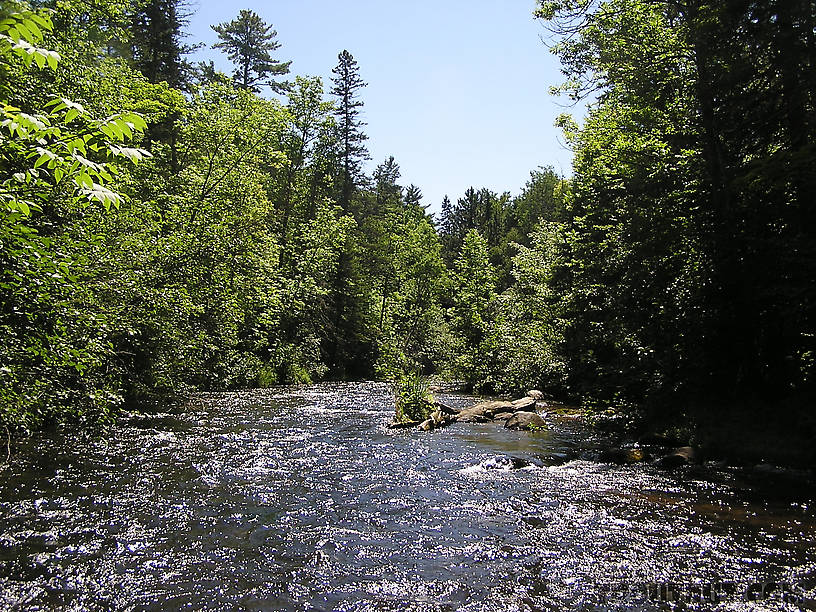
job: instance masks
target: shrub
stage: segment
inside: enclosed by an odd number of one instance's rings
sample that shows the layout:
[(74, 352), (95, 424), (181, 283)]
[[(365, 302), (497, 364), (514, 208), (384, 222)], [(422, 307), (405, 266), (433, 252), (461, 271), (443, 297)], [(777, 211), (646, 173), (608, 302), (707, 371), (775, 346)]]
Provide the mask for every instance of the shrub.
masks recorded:
[(396, 417), (397, 422), (422, 421), (428, 418), (432, 407), (428, 381), (417, 372), (408, 372), (397, 375), (392, 383), (395, 397)]

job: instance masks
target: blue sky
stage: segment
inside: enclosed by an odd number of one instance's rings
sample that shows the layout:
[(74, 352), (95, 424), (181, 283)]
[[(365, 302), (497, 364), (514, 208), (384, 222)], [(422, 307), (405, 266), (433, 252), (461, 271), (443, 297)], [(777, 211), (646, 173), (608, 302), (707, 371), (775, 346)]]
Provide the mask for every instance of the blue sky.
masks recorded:
[(322, 76), (327, 90), (338, 53), (347, 48), (359, 63), (361, 76), (370, 85), (362, 91), (371, 159), (369, 170), (392, 154), (402, 168), (401, 184), (417, 184), (433, 210), (437, 210), (446, 193), (455, 201), (470, 186), (518, 193), (535, 167), (550, 165), (563, 174), (570, 174), (571, 153), (565, 149), (559, 131), (552, 125), (557, 115), (566, 110), (547, 90), (561, 81), (558, 62), (542, 42), (543, 26), (532, 19), (535, 0), (413, 0), (407, 3), (390, 0), (300, 0), (281, 2), (193, 0), (189, 41), (208, 44), (193, 56), (194, 60), (212, 59), (220, 70), (232, 72), (225, 55), (208, 47), (218, 39), (209, 25), (232, 20), (242, 8), (252, 9), (278, 30), (280, 60), (292, 60), (292, 74)]

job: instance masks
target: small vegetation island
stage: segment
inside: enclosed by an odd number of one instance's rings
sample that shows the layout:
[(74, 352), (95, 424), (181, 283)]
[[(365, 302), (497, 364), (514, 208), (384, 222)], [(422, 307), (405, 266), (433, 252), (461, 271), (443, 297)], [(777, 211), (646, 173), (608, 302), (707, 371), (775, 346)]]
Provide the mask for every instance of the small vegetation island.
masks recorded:
[[(396, 391), (397, 424), (468, 420), (428, 395), (429, 379), (462, 381), (476, 393), (519, 399), (535, 430), (542, 397), (557, 398), (600, 427), (621, 432), (622, 440), (659, 437), (718, 456), (761, 457), (781, 463), (814, 464), (816, 446), (816, 7), (805, 0), (739, 1), (540, 0), (535, 11), (565, 76), (554, 92), (588, 106), (581, 124), (565, 113), (558, 121), (575, 159), (568, 177), (546, 167), (535, 169), (517, 196), (475, 187), (439, 202), (426, 202), (419, 186), (401, 184), (400, 165), (390, 156), (368, 173), (364, 68), (347, 49), (340, 51), (330, 84), (317, 77), (293, 76), (273, 26), (249, 9), (212, 28), (235, 73), (223, 74), (211, 63), (191, 64), (184, 31), (189, 10), (181, 0), (6, 1), (0, 9), (0, 425), (11, 446), (36, 430), (111, 425), (124, 405), (174, 401), (199, 391), (237, 390), (330, 380), (388, 380)], [(481, 415), (517, 421), (519, 411), (499, 402)]]

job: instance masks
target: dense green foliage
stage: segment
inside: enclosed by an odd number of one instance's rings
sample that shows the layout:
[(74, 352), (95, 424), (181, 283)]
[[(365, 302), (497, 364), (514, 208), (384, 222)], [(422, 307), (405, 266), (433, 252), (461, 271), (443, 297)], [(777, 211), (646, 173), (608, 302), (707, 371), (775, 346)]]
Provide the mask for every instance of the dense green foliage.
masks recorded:
[[(94, 423), (127, 399), (178, 395), (192, 389), (218, 389), (307, 381), (330, 375), (393, 376), (404, 368), (434, 367), (442, 358), (433, 332), (445, 325), (437, 297), (445, 277), (437, 236), (413, 189), (408, 200), (395, 182), (388, 197), (378, 197), (356, 168), (362, 151), (348, 146), (344, 126), (356, 131), (351, 141), (362, 142), (361, 125), (354, 120), (356, 80), (347, 81), (352, 93), (336, 104), (326, 98), (319, 78), (296, 77), (283, 103), (260, 98), (243, 85), (206, 69), (197, 80), (182, 60), (180, 20), (155, 10), (156, 2), (130, 8), (110, 1), (90, 10), (82, 3), (64, 2), (53, 16), (20, 4), (8, 8), (2, 20), (2, 96), (0, 257), (3, 261), (0, 349), (2, 385), (2, 424), (22, 431), (76, 417)], [(144, 53), (149, 40), (164, 50), (154, 55)], [(351, 124), (334, 119), (344, 110)]]
[[(446, 259), (458, 280), (452, 322), (460, 341), (458, 371), (477, 386), (502, 391), (533, 383), (582, 400), (587, 406), (613, 407), (643, 423), (701, 431), (703, 438), (724, 427), (722, 438), (734, 437), (734, 429), (796, 431), (802, 443), (816, 433), (812, 401), (816, 379), (813, 277), (816, 265), (814, 212), (816, 115), (814, 111), (814, 6), (810, 2), (639, 2), (611, 0), (542, 1), (537, 15), (547, 23), (567, 81), (555, 91), (589, 104), (583, 127), (566, 114), (559, 121), (576, 156), (571, 183), (537, 172), (522, 196), (512, 202), (487, 191), (470, 190), (455, 205), (446, 199), (440, 229)], [(488, 260), (499, 280), (493, 284)], [(504, 250), (515, 243), (516, 255)]]
[[(128, 398), (177, 397), (193, 389), (223, 389), (337, 378), (377, 376), (394, 381), (398, 399), (423, 396), (422, 374), (457, 376), (480, 390), (508, 393), (534, 385), (653, 423), (706, 427), (723, 420), (755, 420), (773, 403), (776, 421), (812, 437), (816, 361), (814, 196), (816, 56), (812, 2), (569, 0), (539, 2), (538, 17), (547, 23), (567, 80), (556, 91), (589, 106), (582, 126), (566, 114), (558, 120), (575, 155), (572, 179), (540, 167), (516, 197), (476, 188), (443, 203), (438, 221), (428, 214), (419, 187), (400, 185), (400, 165), (390, 156), (367, 176), (361, 69), (349, 51), (340, 52), (328, 98), (320, 78), (296, 76), (290, 84), (275, 80), (290, 69), (271, 55), (279, 48), (274, 30), (250, 10), (214, 28), (236, 68), (235, 78), (186, 62), (181, 0), (103, 1), (60, 0), (54, 12), (25, 3), (3, 3), (0, 19), (0, 424), (22, 431), (72, 418), (98, 423)], [(258, 96), (261, 85), (286, 96), (278, 100)]]
[(558, 352), (566, 363), (567, 385), (577, 395), (621, 407), (649, 420), (699, 424), (705, 429), (736, 420), (765, 430), (793, 428), (807, 440), (814, 435), (814, 253), (814, 118), (814, 5), (809, 2), (692, 1), (641, 2), (570, 0), (541, 3), (539, 16), (549, 21), (567, 80), (562, 90), (576, 100), (589, 96), (593, 101), (582, 129), (567, 117), (561, 120), (576, 154), (564, 245), (558, 254), (550, 286), (561, 299), (552, 315), (564, 322)]

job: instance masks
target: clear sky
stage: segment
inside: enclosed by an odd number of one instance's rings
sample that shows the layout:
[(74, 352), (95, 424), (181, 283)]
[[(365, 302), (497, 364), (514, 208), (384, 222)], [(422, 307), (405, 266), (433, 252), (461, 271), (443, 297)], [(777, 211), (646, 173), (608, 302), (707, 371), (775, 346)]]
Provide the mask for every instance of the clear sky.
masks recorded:
[(231, 64), (220, 51), (209, 48), (218, 38), (209, 26), (235, 18), (242, 7), (253, 10), (278, 31), (279, 60), (292, 60), (292, 74), (323, 77), (327, 91), (339, 51), (347, 48), (359, 63), (361, 77), (369, 84), (362, 92), (371, 159), (369, 171), (391, 154), (401, 166), (403, 186), (413, 183), (420, 187), (432, 210), (437, 210), (445, 193), (455, 201), (470, 186), (517, 194), (529, 177), (530, 171), (547, 164), (568, 176), (572, 154), (564, 148), (559, 130), (552, 126), (557, 115), (566, 110), (548, 92), (549, 87), (562, 81), (557, 60), (542, 43), (543, 26), (532, 18), (535, 0), (343, 0), (291, 0), (282, 2), (193, 0), (189, 42), (207, 43), (192, 59), (213, 59), (219, 69), (231, 73)]

